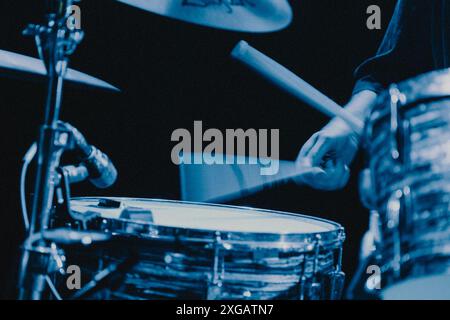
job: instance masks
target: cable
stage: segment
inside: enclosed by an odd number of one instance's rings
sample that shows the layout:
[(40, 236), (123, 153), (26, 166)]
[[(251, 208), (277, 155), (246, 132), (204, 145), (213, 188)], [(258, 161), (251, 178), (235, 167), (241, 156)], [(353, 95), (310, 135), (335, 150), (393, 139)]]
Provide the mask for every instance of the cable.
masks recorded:
[(28, 168), (30, 164), (34, 158), (37, 152), (37, 143), (33, 143), (26, 153), (23, 159), (23, 163), (20, 178), (20, 197), (22, 213), (23, 221), (25, 229), (29, 230), (30, 226), (27, 208), (26, 195), (26, 176)]

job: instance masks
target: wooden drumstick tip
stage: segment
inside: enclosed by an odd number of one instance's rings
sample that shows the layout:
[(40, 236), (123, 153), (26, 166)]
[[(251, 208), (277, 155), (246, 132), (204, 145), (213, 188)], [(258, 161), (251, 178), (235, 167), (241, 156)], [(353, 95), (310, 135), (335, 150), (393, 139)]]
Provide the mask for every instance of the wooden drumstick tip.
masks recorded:
[(242, 40), (238, 42), (238, 43), (234, 48), (231, 53), (231, 56), (235, 58), (237, 58), (245, 54), (249, 47), (249, 43), (243, 40)]

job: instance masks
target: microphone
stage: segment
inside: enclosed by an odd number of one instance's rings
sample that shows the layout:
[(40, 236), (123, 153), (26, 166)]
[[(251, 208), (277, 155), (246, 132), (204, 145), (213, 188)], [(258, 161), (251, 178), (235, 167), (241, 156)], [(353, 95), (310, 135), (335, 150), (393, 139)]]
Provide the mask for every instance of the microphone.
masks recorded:
[(79, 168), (82, 168), (81, 175), (85, 175), (86, 173), (84, 167), (87, 171), (88, 176), (91, 183), (98, 188), (103, 189), (109, 187), (115, 183), (118, 174), (116, 169), (109, 157), (94, 146), (90, 145), (80, 131), (71, 125), (60, 121), (63, 126), (72, 133), (75, 143), (75, 153), (81, 164)]
[(81, 164), (77, 166), (70, 165), (66, 166), (65, 165), (62, 169), (65, 174), (68, 178), (69, 179), (69, 183), (72, 184), (78, 183), (84, 181), (89, 178), (89, 172), (87, 168), (84, 164)]

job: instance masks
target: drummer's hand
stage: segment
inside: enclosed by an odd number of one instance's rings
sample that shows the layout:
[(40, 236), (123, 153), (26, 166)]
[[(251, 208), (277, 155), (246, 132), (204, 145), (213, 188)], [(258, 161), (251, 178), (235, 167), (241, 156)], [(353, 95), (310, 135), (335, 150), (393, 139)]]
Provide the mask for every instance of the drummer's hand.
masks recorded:
[(314, 134), (304, 145), (301, 150), (297, 159), (297, 164), (299, 171), (299, 176), (294, 179), (298, 184), (306, 184), (316, 189), (325, 190), (337, 190), (343, 188), (348, 182), (350, 175), (349, 165), (357, 153), (359, 142), (359, 138), (357, 134), (340, 119), (334, 119), (320, 131)]

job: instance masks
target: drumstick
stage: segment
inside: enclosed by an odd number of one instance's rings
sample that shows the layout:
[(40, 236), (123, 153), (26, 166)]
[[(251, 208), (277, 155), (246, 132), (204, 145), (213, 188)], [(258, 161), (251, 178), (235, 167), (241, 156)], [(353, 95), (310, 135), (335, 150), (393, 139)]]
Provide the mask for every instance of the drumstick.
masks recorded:
[[(180, 164), (180, 175), (181, 195), (183, 200), (197, 202), (224, 202), (249, 195), (260, 191), (268, 187), (288, 182), (292, 179), (310, 173), (310, 170), (301, 168), (293, 161), (278, 160), (279, 169), (276, 174), (265, 176), (261, 175), (261, 158), (239, 157), (247, 164), (237, 164), (238, 157), (234, 157), (234, 164)], [(194, 154), (186, 154), (185, 156), (193, 158)]]
[(359, 133), (363, 130), (364, 123), (352, 114), (340, 106), (331, 99), (316, 89), (286, 68), (269, 57), (252, 47), (246, 41), (240, 41), (231, 53), (232, 57), (242, 62), (284, 90), (313, 107), (319, 111), (331, 117), (338, 117), (345, 121), (353, 130)]

